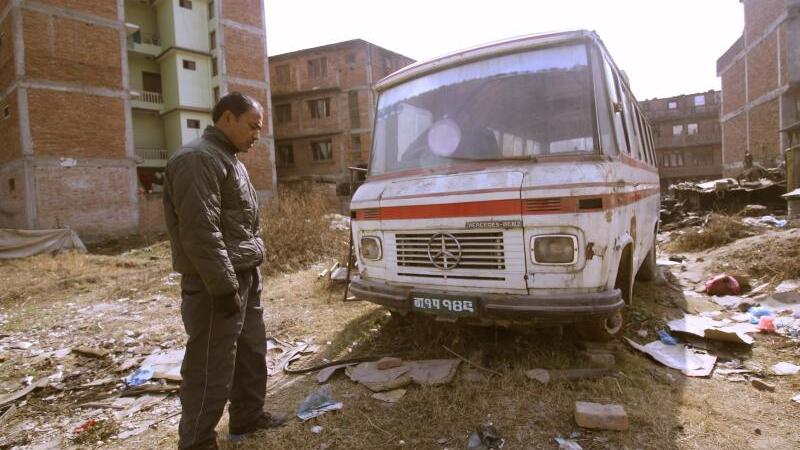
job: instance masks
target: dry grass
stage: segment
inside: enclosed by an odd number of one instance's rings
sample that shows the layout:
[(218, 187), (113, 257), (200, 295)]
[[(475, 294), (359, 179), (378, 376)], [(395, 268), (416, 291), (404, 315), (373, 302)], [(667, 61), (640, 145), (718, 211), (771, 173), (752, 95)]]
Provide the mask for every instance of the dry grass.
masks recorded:
[(738, 218), (719, 214), (712, 214), (705, 227), (697, 227), (681, 231), (674, 240), (667, 245), (666, 249), (670, 251), (699, 251), (719, 247), (739, 239), (753, 235), (753, 231), (751, 227), (742, 223)]
[(280, 187), (276, 198), (262, 213), (262, 223), (266, 250), (265, 273), (272, 274), (300, 269), (326, 258), (345, 259), (348, 241), (347, 231), (331, 230), (329, 221), (323, 216), (333, 212), (324, 192), (309, 185), (291, 188)]
[(722, 253), (716, 258), (717, 262), (714, 266), (715, 271), (739, 272), (745, 273), (752, 278), (772, 283), (790, 279), (800, 278), (800, 237), (795, 233), (776, 233), (765, 239), (756, 239), (746, 245), (736, 247)]

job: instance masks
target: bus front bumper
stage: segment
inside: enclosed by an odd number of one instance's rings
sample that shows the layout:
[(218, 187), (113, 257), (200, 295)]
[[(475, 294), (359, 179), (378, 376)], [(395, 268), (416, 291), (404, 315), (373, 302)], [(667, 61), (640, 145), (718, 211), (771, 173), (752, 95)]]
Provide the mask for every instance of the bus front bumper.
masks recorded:
[[(356, 275), (350, 283), (350, 292), (360, 299), (379, 304), (400, 312), (413, 312), (430, 313), (440, 316), (469, 319), (557, 324), (574, 323), (611, 316), (625, 307), (619, 288), (593, 293), (541, 294), (528, 295), (436, 292), (428, 290), (426, 294), (419, 294), (416, 289), (388, 285), (385, 281), (365, 280)], [(443, 310), (433, 311), (416, 307), (414, 298), (419, 295), (431, 297), (465, 298), (475, 307), (471, 313), (454, 313)]]

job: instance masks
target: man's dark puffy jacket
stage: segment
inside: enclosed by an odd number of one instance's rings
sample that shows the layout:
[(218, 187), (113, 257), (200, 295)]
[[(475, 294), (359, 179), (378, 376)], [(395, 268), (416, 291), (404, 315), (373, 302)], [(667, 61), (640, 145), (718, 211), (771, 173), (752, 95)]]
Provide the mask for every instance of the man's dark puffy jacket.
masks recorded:
[(250, 181), (246, 168), (236, 156), (236, 148), (218, 128), (209, 125), (202, 137), (189, 143), (173, 154), (167, 163), (164, 187), (164, 204), (167, 229), (170, 237), (174, 270), (182, 274), (195, 274), (200, 276), (212, 297), (222, 297), (231, 295), (239, 289), (235, 272), (254, 268), (264, 261), (264, 244), (258, 233), (259, 226), (257, 194)]

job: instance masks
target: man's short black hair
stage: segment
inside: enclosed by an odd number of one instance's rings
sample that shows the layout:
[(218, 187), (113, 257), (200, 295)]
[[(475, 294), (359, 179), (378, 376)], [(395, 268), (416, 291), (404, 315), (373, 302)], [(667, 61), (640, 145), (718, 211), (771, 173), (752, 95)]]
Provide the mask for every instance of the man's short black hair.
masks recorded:
[(234, 91), (223, 96), (214, 107), (212, 113), (212, 119), (215, 124), (219, 120), (225, 111), (231, 111), (237, 119), (242, 114), (252, 109), (262, 110), (261, 105), (255, 99), (240, 92)]

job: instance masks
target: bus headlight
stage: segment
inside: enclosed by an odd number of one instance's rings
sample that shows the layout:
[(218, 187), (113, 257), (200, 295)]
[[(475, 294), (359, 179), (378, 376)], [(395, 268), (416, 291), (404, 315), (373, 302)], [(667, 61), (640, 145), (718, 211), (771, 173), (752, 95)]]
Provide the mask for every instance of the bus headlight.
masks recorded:
[(568, 265), (577, 263), (578, 255), (577, 237), (570, 235), (544, 235), (540, 236), (533, 236), (531, 244), (533, 262), (537, 264)]
[(360, 252), (363, 259), (370, 260), (380, 260), (382, 257), (382, 247), (381, 243), (380, 238), (373, 236), (366, 236), (361, 238), (360, 245)]

